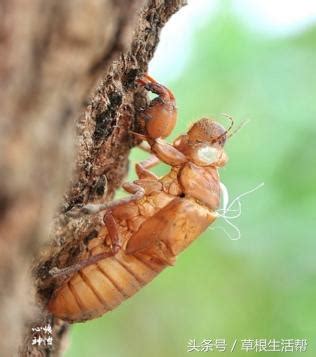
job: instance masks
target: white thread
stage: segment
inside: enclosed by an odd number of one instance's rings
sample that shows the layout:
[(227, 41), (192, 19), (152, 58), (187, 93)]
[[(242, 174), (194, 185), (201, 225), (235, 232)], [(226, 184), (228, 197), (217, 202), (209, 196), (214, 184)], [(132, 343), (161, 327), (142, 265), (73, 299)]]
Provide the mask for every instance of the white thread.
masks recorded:
[[(240, 239), (240, 236), (238, 239), (238, 235), (237, 234), (237, 238), (232, 238), (231, 236), (226, 229), (222, 226), (214, 226), (216, 227), (211, 227), (208, 229), (212, 230), (221, 229), (230, 240), (236, 240)], [(238, 229), (237, 226), (236, 228)]]
[[(226, 223), (230, 226), (237, 232), (237, 236), (233, 238), (223, 227), (217, 227), (222, 229), (227, 236), (232, 240), (239, 240), (241, 236), (240, 229), (234, 224), (229, 220), (235, 219), (241, 216), (241, 209), (242, 207), (240, 199), (245, 196), (259, 189), (264, 186), (264, 182), (260, 184), (254, 188), (246, 192), (239, 195), (229, 204), (229, 194), (227, 189), (225, 185), (220, 181), (220, 187), (222, 199), (222, 207), (217, 212), (220, 218), (223, 218)], [(238, 212), (234, 215), (226, 215), (230, 212)], [(233, 209), (233, 207), (236, 203), (238, 205), (237, 209)]]

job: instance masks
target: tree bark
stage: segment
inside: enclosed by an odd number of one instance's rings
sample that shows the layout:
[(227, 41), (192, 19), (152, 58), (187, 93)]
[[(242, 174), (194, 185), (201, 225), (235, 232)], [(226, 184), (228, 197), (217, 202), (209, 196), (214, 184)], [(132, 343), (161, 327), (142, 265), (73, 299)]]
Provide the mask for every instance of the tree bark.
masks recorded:
[[(160, 30), (173, 13), (185, 5), (186, 0), (92, 0), (44, 1), (2, 0), (0, 7), (0, 197), (0, 356), (58, 356), (62, 351), (68, 325), (50, 316), (44, 307), (52, 291), (59, 281), (51, 276), (50, 269), (71, 264), (80, 257), (84, 241), (98, 232), (101, 226), (100, 215), (73, 217), (68, 213), (83, 204), (103, 202), (112, 198), (115, 191), (120, 185), (128, 169), (128, 153), (138, 142), (129, 131), (142, 131), (142, 124), (137, 114), (146, 103), (145, 93), (135, 85), (135, 79), (144, 73), (157, 45)], [(49, 323), (52, 327), (53, 346), (43, 346), (32, 345), (34, 334), (32, 328)], [(32, 264), (34, 277), (30, 277)]]

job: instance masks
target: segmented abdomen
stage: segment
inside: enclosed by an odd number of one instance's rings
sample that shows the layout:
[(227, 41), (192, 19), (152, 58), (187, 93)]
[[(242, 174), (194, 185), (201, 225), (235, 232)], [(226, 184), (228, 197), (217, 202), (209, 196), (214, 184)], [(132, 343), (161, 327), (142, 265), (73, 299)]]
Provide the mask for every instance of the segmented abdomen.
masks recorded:
[(88, 266), (79, 271), (59, 289), (56, 292), (49, 302), (48, 308), (55, 316), (68, 321), (83, 321), (89, 319), (95, 318), (113, 309), (126, 299), (134, 294), (157, 275), (158, 275), (165, 266), (152, 261), (150, 257), (142, 256), (127, 255), (122, 250), (115, 256), (103, 259), (96, 263)]

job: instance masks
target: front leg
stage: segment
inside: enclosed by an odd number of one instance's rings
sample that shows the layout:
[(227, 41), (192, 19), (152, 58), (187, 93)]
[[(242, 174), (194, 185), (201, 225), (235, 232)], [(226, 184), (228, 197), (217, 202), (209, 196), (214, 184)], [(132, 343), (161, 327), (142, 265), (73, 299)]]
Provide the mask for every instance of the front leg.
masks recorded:
[(149, 142), (151, 145), (148, 149), (146, 145), (146, 150), (142, 145), (141, 149), (144, 149), (146, 152), (153, 153), (149, 158), (140, 162), (135, 165), (135, 169), (137, 174), (140, 179), (152, 179), (157, 180), (158, 176), (148, 170), (153, 167), (162, 162), (168, 165), (173, 166), (179, 166), (187, 161), (186, 157), (177, 149), (173, 146), (162, 140), (151, 140), (150, 138)]
[(179, 166), (187, 162), (187, 159), (185, 155), (173, 146), (174, 145), (169, 144), (163, 140), (156, 140), (152, 143), (151, 148), (152, 152), (163, 162), (173, 167), (175, 166)]
[(178, 166), (188, 161), (185, 155), (172, 145), (168, 143), (161, 139), (152, 139), (143, 137), (148, 140), (149, 148), (145, 148), (147, 152), (154, 153), (149, 158), (140, 162), (135, 165), (135, 169), (137, 174), (139, 178), (152, 179), (159, 179), (156, 175), (148, 170), (148, 169), (153, 167), (162, 162), (168, 165), (173, 166)]
[(154, 79), (147, 75), (144, 75), (142, 78), (137, 80), (138, 83), (142, 85), (146, 89), (158, 95), (158, 97), (152, 100), (147, 108), (143, 111), (142, 116), (145, 121), (146, 132), (147, 130), (146, 136), (151, 139), (164, 138), (170, 135), (175, 126), (177, 117), (177, 112), (176, 108), (175, 99), (172, 93), (169, 89), (155, 81)]
[[(155, 81), (152, 77), (146, 75), (136, 81), (145, 87), (144, 88), (154, 93), (158, 94), (158, 97), (152, 100), (147, 108), (143, 112), (143, 116), (146, 122), (146, 129), (147, 133), (145, 135), (141, 135), (141, 139), (147, 141), (150, 147), (145, 150), (150, 151), (161, 161), (171, 166), (177, 166), (186, 162), (187, 160), (185, 156), (173, 146), (160, 139), (170, 135), (176, 123), (177, 114), (175, 98), (171, 91), (169, 89)], [(143, 168), (147, 168), (152, 167), (160, 161), (152, 158), (138, 165), (137, 169), (140, 174), (148, 174), (148, 172), (144, 172)]]

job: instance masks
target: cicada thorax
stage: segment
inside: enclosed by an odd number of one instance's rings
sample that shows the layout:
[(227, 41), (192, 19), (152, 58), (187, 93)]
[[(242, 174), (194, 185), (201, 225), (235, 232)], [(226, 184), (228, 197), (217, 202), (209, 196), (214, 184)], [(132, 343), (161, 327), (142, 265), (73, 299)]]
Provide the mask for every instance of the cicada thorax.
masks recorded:
[(168, 193), (173, 198), (163, 208), (158, 211), (149, 219), (143, 222), (139, 229), (134, 233), (128, 241), (125, 249), (128, 254), (133, 254), (139, 252), (165, 262), (170, 265), (174, 262), (176, 256), (180, 253), (206, 229), (217, 217), (216, 209), (219, 207), (220, 197), (219, 177), (216, 169), (207, 167), (199, 167), (189, 161), (181, 166), (173, 168), (170, 172), (160, 180), (162, 184), (162, 190)]
[(216, 168), (208, 167), (200, 167), (191, 162), (187, 162), (181, 169), (179, 173), (179, 183), (186, 197), (191, 197), (195, 199), (199, 203), (203, 206), (204, 205), (214, 212), (219, 208), (220, 202), (220, 182), (218, 173)]

